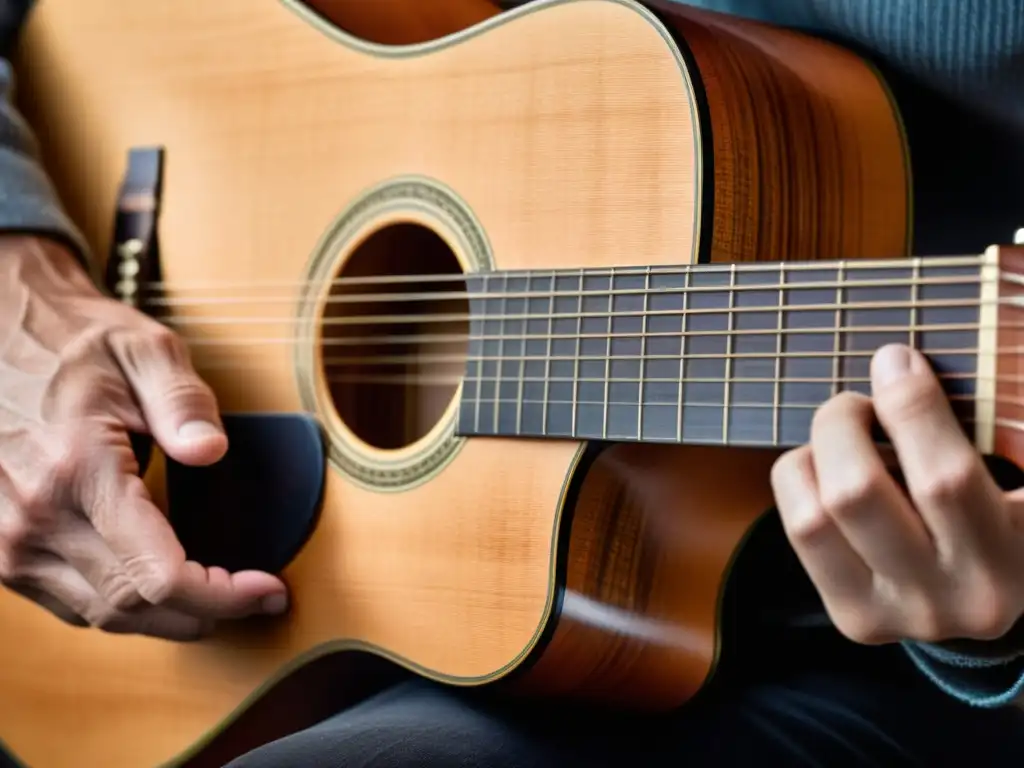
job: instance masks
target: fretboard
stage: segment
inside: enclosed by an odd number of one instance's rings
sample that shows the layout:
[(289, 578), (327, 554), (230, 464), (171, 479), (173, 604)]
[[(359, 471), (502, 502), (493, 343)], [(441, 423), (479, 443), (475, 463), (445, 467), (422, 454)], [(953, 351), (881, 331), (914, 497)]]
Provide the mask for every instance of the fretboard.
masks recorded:
[(974, 418), (984, 270), (981, 256), (884, 262), (718, 265), (673, 268), (491, 273), (470, 277), (470, 342), (457, 431), (464, 436), (535, 437), (787, 447), (806, 443), (815, 409), (841, 391), (870, 392), (869, 365), (873, 351), (891, 342), (910, 344), (928, 355), (965, 426)]

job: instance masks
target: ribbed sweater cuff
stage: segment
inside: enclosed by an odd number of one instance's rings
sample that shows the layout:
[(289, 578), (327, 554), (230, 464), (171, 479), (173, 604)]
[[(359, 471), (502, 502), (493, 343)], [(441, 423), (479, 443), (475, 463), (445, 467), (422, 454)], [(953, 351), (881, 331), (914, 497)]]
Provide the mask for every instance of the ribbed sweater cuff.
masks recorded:
[(9, 233), (37, 234), (55, 239), (69, 248), (80, 260), (85, 268), (91, 271), (91, 260), (88, 247), (82, 234), (66, 214), (45, 172), (35, 160), (9, 147), (0, 146), (0, 232)]

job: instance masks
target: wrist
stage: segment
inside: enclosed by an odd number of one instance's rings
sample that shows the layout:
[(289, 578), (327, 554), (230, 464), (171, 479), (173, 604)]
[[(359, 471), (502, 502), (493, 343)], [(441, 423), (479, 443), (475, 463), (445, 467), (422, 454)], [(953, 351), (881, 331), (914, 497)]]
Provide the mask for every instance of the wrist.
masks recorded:
[(80, 256), (64, 238), (47, 233), (13, 233), (0, 231), (0, 273), (8, 280), (14, 279), (24, 283), (37, 283), (41, 281), (53, 285), (62, 285), (75, 291), (94, 292), (96, 287)]

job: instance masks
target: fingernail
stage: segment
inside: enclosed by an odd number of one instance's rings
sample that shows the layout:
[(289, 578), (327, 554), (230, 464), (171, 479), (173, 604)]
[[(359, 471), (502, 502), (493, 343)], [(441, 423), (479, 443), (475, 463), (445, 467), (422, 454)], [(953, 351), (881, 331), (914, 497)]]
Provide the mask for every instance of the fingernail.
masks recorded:
[(912, 354), (909, 348), (901, 345), (889, 345), (881, 349), (876, 353), (872, 362), (872, 375), (877, 385), (886, 386), (896, 382), (910, 372), (913, 361)]
[(220, 436), (224, 433), (217, 426), (211, 423), (203, 421), (191, 421), (182, 425), (178, 430), (178, 436), (187, 441), (195, 441)]
[(272, 615), (277, 615), (285, 612), (288, 606), (288, 601), (286, 595), (282, 594), (274, 594), (264, 598), (261, 602), (261, 608), (264, 613)]

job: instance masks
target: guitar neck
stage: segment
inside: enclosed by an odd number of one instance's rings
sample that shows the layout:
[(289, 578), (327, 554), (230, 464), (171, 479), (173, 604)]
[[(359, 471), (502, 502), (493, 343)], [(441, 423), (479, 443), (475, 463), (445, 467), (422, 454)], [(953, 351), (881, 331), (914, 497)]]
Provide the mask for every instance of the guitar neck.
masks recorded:
[(486, 274), (470, 277), (470, 345), (460, 406), (458, 433), (475, 436), (537, 437), (776, 447), (806, 443), (814, 410), (838, 392), (870, 392), (869, 366), (873, 352), (889, 343), (904, 343), (923, 351), (933, 364), (959, 417), (981, 445), (990, 442), (991, 420), (992, 355), (983, 354), (994, 330), (999, 271), (993, 253), (980, 256), (884, 261), (776, 263)]

